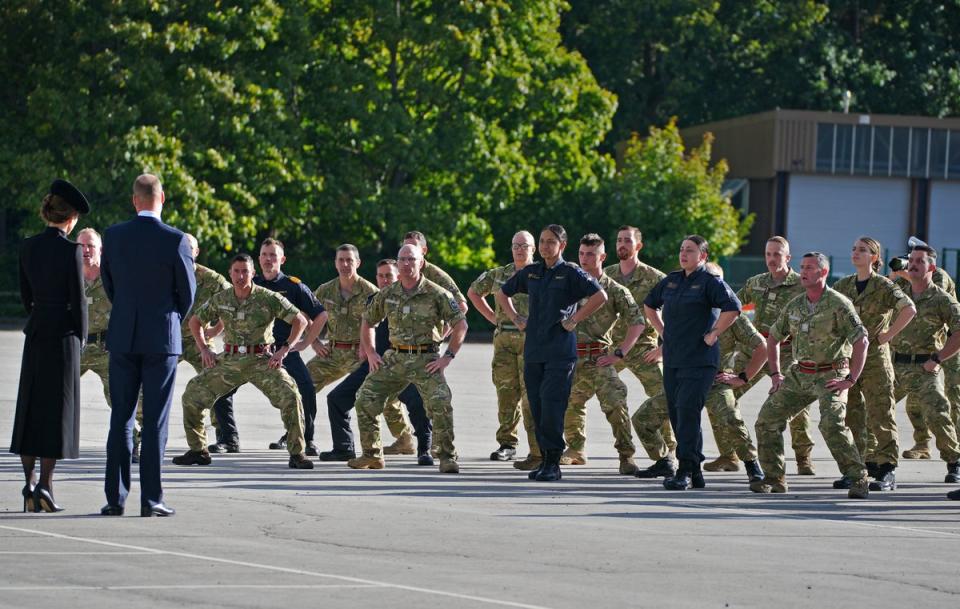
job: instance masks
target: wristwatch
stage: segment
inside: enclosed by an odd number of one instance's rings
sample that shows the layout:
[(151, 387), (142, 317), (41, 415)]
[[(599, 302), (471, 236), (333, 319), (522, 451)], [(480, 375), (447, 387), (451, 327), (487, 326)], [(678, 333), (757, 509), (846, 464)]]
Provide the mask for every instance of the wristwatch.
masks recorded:
[(444, 352), (444, 357), (449, 357), (450, 359), (454, 359), (455, 357), (455, 353), (448, 349)]
[(851, 374), (847, 374), (844, 378), (843, 380), (850, 381), (852, 385), (856, 383), (856, 380), (852, 378), (852, 376)]
[(930, 356), (930, 360), (934, 361), (935, 363), (939, 365), (942, 363), (939, 353), (935, 352)]
[(625, 356), (621, 348), (617, 347), (613, 352), (613, 355), (619, 358), (620, 359), (624, 359)]
[(745, 371), (742, 371), (736, 376), (745, 383), (749, 383), (749, 379)]

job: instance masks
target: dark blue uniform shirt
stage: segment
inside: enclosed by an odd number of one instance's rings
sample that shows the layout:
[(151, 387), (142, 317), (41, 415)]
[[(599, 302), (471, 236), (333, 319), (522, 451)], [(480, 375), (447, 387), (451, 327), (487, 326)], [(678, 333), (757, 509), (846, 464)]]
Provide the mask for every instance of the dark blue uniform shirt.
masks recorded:
[(644, 301), (644, 305), (661, 310), (664, 327), (662, 356), (665, 367), (682, 368), (710, 366), (719, 367), (719, 341), (711, 347), (706, 345), (702, 338), (716, 325), (720, 312), (741, 311), (741, 303), (728, 285), (718, 277), (709, 273), (701, 266), (687, 276), (683, 270), (670, 273), (651, 290)]
[[(255, 276), (253, 282), (257, 285), (281, 294), (308, 317), (308, 321), (312, 321), (315, 317), (325, 310), (309, 288), (303, 283), (280, 272), (273, 280), (268, 280), (259, 275)], [(291, 325), (280, 319), (276, 319), (273, 328), (273, 333), (276, 344), (282, 344), (290, 337)]]
[(572, 315), (576, 310), (577, 302), (601, 290), (599, 282), (576, 265), (566, 262), (561, 259), (551, 268), (547, 268), (543, 260), (533, 263), (516, 272), (501, 288), (504, 294), (509, 297), (517, 293), (529, 294), (529, 316), (525, 333), (524, 352), (525, 362), (543, 362), (559, 360), (576, 359), (576, 332), (567, 332), (561, 325), (561, 320)]

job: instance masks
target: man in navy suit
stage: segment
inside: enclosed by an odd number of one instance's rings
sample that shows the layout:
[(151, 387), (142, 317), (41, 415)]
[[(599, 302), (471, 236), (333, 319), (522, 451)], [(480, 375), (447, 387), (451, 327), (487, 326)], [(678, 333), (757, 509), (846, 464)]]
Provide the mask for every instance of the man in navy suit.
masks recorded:
[(196, 290), (192, 249), (184, 233), (164, 224), (160, 217), (165, 198), (159, 178), (144, 173), (134, 181), (132, 202), (138, 213), (135, 219), (109, 227), (104, 234), (101, 275), (105, 290), (113, 305), (105, 344), (109, 353), (109, 387), (113, 405), (107, 444), (105, 491), (107, 502), (100, 513), (109, 516), (121, 516), (130, 487), (132, 433), (139, 392), (143, 389), (143, 415), (140, 462), (141, 516), (173, 516), (174, 510), (162, 503), (161, 468), (167, 437), (168, 417), (172, 399), (178, 355), (182, 353), (181, 322), (192, 306)]

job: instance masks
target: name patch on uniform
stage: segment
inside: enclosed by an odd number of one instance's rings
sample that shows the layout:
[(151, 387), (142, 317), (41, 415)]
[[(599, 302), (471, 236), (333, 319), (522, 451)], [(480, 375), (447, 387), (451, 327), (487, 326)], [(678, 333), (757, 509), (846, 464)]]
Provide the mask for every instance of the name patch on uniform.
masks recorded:
[(540, 279), (540, 276), (536, 274), (532, 273), (531, 272), (528, 276), (529, 279)]
[(399, 300), (391, 299), (385, 299), (385, 302), (389, 304), (399, 304)]
[(805, 322), (800, 325), (800, 331), (803, 332), (808, 332), (809, 330), (809, 323)]
[(693, 290), (696, 289), (700, 289), (702, 286), (702, 284), (694, 284), (689, 287), (689, 289)]
[(402, 313), (405, 314), (409, 314), (410, 312), (410, 306), (408, 305), (406, 305), (402, 307)]
[(241, 311), (239, 311), (236, 315), (236, 319), (239, 320), (244, 320), (245, 318), (245, 312)]
[(223, 310), (232, 311), (236, 310), (235, 307), (228, 305), (219, 305), (218, 308)]
[(678, 284), (674, 282), (668, 282), (666, 286), (666, 287), (670, 289), (674, 289), (678, 287)]

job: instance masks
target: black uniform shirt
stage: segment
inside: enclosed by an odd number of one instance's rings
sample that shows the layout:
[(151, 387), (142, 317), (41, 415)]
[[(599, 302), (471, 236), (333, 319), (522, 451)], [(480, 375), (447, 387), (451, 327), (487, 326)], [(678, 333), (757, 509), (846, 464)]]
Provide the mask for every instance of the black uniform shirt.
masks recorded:
[[(280, 272), (273, 280), (268, 280), (259, 275), (255, 276), (253, 282), (257, 285), (281, 294), (308, 317), (308, 321), (312, 321), (317, 316), (325, 310), (309, 288), (297, 278), (291, 277)], [(288, 340), (291, 329), (291, 325), (280, 319), (276, 319), (273, 328), (275, 344), (280, 345)]]
[(657, 309), (661, 309), (664, 327), (663, 340), (663, 361), (665, 367), (681, 368), (711, 366), (719, 368), (719, 341), (712, 346), (707, 346), (702, 338), (716, 325), (720, 312), (741, 311), (741, 303), (727, 284), (718, 277), (711, 274), (702, 265), (687, 276), (683, 270), (670, 273), (651, 290), (644, 301), (644, 305)]
[(516, 272), (501, 288), (505, 295), (512, 296), (517, 293), (529, 294), (529, 313), (524, 344), (524, 359), (530, 362), (541, 362), (576, 359), (576, 332), (567, 332), (559, 322), (574, 314), (579, 300), (591, 296), (601, 290), (598, 281), (576, 265), (566, 262), (561, 259), (551, 268), (547, 268), (543, 261), (537, 261)]

